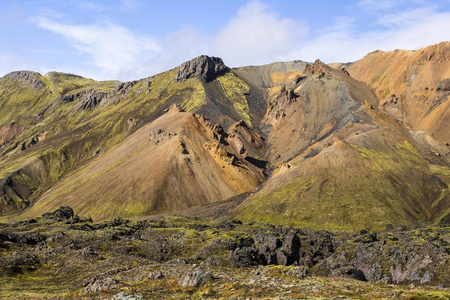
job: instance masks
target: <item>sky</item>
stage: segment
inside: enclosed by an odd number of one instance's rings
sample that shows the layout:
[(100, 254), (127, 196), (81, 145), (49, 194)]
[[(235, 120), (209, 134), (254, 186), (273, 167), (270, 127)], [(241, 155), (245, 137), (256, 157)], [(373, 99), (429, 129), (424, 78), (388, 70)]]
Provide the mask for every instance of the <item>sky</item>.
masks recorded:
[(376, 50), (415, 49), (450, 40), (450, 0), (351, 0), (347, 1), (333, 0), (250, 0), (246, 1), (228, 0), (147, 0), (0, 0), (0, 77), (15, 70), (31, 70), (44, 74), (50, 71), (71, 73), (99, 80), (133, 80), (147, 77), (175, 67), (184, 62), (202, 54), (221, 57), (228, 66), (260, 65), (277, 61), (302, 60), (312, 62), (319, 59), (327, 63), (356, 61), (368, 53)]

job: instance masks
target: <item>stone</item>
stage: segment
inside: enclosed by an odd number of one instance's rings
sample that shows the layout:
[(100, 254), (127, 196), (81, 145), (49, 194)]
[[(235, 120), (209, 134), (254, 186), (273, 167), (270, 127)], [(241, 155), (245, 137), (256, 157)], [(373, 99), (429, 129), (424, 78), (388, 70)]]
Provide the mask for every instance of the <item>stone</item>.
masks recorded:
[(59, 219), (69, 219), (73, 217), (74, 216), (74, 212), (72, 208), (68, 206), (62, 206), (56, 210), (53, 214), (54, 218)]
[(185, 81), (190, 78), (200, 78), (208, 82), (212, 81), (219, 75), (224, 73), (227, 69), (223, 62), (221, 58), (213, 57), (203, 55), (198, 57), (184, 63), (178, 67), (178, 71), (176, 75), (176, 81), (181, 82)]
[(308, 267), (304, 266), (295, 266), (287, 272), (287, 275), (290, 276), (302, 279), (303, 278), (304, 278), (309, 274), (309, 270)]
[(238, 248), (231, 252), (229, 259), (232, 265), (236, 267), (243, 267), (254, 266), (258, 265), (260, 261), (258, 251), (256, 248), (252, 247), (241, 247), (243, 248)]
[(147, 279), (154, 280), (159, 280), (164, 278), (165, 277), (163, 273), (160, 271), (152, 271), (154, 272), (150, 272), (147, 277), (149, 278)]
[(124, 292), (121, 292), (117, 294), (110, 300), (143, 300), (144, 298), (140, 295), (129, 295)]
[(82, 293), (83, 294), (95, 293), (102, 292), (106, 292), (117, 287), (119, 283), (119, 281), (115, 279), (108, 277), (103, 279), (99, 279), (95, 278), (90, 281), (84, 289)]
[(4, 78), (8, 78), (23, 81), (29, 84), (33, 85), (33, 87), (37, 89), (42, 89), (46, 87), (39, 77), (40, 75), (39, 73), (28, 71), (14, 71), (4, 76)]
[(212, 276), (211, 272), (200, 267), (195, 267), (194, 269), (190, 270), (186, 273), (180, 278), (178, 280), (178, 284), (183, 287), (199, 287), (207, 283), (212, 277)]

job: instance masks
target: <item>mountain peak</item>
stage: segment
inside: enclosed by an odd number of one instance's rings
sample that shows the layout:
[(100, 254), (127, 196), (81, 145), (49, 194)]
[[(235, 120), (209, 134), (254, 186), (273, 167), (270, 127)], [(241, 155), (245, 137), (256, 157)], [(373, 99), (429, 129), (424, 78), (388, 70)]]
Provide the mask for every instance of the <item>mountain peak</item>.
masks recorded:
[(205, 55), (201, 55), (180, 65), (176, 76), (176, 81), (181, 82), (185, 81), (190, 78), (196, 77), (201, 78), (208, 82), (213, 80), (219, 75), (223, 73), (228, 69), (225, 65), (222, 59), (217, 57), (210, 57)]
[(32, 85), (37, 88), (44, 88), (45, 86), (43, 82), (42, 82), (40, 78), (41, 74), (31, 71), (26, 71), (22, 70), (24, 71), (17, 71), (11, 72), (5, 75), (3, 78), (7, 78), (11, 79), (24, 81), (27, 83)]

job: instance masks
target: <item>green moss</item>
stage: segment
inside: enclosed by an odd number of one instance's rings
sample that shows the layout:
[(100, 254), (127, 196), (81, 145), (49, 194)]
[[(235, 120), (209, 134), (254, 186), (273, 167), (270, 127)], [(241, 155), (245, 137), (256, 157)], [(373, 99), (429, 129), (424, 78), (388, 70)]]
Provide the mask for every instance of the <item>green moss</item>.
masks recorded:
[(312, 186), (318, 179), (317, 177), (313, 178), (302, 178), (299, 180), (286, 185), (264, 196), (252, 199), (244, 203), (235, 217), (247, 222), (256, 220), (273, 224), (284, 224), (288, 222), (293, 225), (304, 225), (304, 222), (297, 218), (299, 211), (293, 207), (297, 205), (295, 199)]
[(42, 80), (50, 86), (52, 90), (55, 95), (59, 94), (61, 95), (73, 90), (78, 89), (82, 87), (95, 82), (94, 80), (71, 74), (54, 72), (51, 72), (42, 77)]
[(248, 103), (245, 94), (249, 93), (250, 87), (233, 73), (232, 72), (228, 72), (223, 75), (217, 78), (221, 85), (224, 93), (232, 102), (233, 106), (236, 111), (249, 126), (252, 126), (252, 122), (251, 115)]
[(350, 170), (340, 170), (334, 167), (320, 168), (307, 177), (291, 180), (300, 176), (282, 179), (284, 174), (279, 175), (278, 183), (273, 183), (277, 188), (269, 192), (261, 191), (241, 205), (236, 213), (235, 217), (247, 221), (259, 221), (274, 224), (290, 224), (300, 227), (304, 226), (318, 229), (341, 230), (353, 230), (366, 228), (379, 229), (384, 229), (386, 224), (411, 224), (420, 220), (428, 222), (437, 222), (446, 215), (445, 211), (437, 209), (443, 205), (441, 201), (448, 201), (448, 184), (445, 189), (432, 177), (438, 175), (443, 180), (448, 180), (438, 174), (443, 174), (447, 171), (433, 166), (433, 172), (428, 173), (428, 163), (408, 142), (402, 142), (389, 149), (379, 151), (352, 145), (355, 151), (355, 161)]
[(423, 167), (424, 161), (420, 154), (415, 150), (411, 144), (406, 141), (405, 142), (396, 144), (394, 149), (398, 151), (384, 152), (365, 148), (354, 145), (350, 145), (353, 147), (359, 152), (362, 157), (367, 159), (369, 163), (368, 162), (367, 166), (374, 171), (391, 172), (395, 172), (400, 169), (401, 171), (406, 163), (407, 164), (415, 169), (419, 169)]

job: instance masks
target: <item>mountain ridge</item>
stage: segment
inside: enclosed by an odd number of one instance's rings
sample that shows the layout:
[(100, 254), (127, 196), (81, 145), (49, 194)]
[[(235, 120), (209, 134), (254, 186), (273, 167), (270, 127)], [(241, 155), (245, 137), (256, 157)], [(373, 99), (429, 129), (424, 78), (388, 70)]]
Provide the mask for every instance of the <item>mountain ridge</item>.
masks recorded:
[[(383, 226), (388, 223), (411, 224), (420, 220), (433, 223), (446, 222), (450, 213), (448, 144), (445, 130), (448, 120), (446, 87), (448, 43), (443, 46), (430, 46), (431, 51), (445, 59), (426, 60), (427, 66), (416, 68), (416, 78), (422, 78), (432, 70), (441, 70), (432, 83), (436, 86), (422, 97), (416, 96), (420, 83), (405, 88), (403, 83), (390, 87), (395, 95), (385, 100), (386, 90), (379, 90), (380, 82), (362, 72), (370, 66), (376, 74), (378, 65), (367, 62), (373, 56), (392, 52), (376, 52), (355, 63), (329, 66), (318, 60), (312, 64), (300, 61), (228, 69), (221, 59), (199, 56), (171, 70), (140, 80), (128, 82), (109, 81), (99, 82), (70, 74), (54, 72), (47, 76), (34, 72), (13, 72), (0, 79), (0, 110), (11, 112), (0, 119), (0, 220), (21, 219), (35, 216), (61, 205), (73, 204), (75, 210), (98, 221), (119, 216), (140, 218), (145, 216), (182, 210), (196, 205), (217, 202), (244, 193), (254, 193), (235, 209), (231, 216), (249, 221), (284, 222), (304, 226), (345, 229)], [(413, 98), (432, 110), (419, 122), (409, 125), (421, 106), (402, 106), (397, 103), (412, 103)], [(394, 66), (405, 75), (413, 61), (405, 60)], [(142, 166), (152, 166), (160, 171), (148, 175)], [(161, 178), (165, 183), (151, 185), (152, 178)], [(171, 157), (167, 163), (161, 163), (163, 157)], [(417, 183), (416, 177), (421, 177), (424, 183)], [(392, 65), (389, 57), (385, 63)]]

